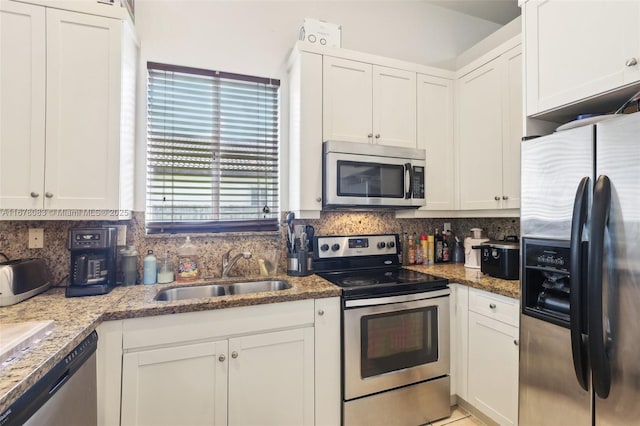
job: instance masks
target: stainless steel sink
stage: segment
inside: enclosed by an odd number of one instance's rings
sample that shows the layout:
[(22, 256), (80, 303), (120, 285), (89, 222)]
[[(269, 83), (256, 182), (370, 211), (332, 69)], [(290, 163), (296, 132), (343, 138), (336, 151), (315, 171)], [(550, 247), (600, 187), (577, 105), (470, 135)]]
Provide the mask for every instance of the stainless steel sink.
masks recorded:
[(225, 286), (212, 284), (211, 285), (207, 285), (173, 288), (162, 290), (156, 295), (155, 300), (160, 301), (174, 301), (199, 298), (221, 296), (226, 295)]
[(273, 280), (271, 281), (264, 281), (246, 282), (230, 284), (228, 287), (229, 294), (244, 294), (257, 293), (271, 291), (278, 291), (287, 289), (291, 288), (291, 285), (285, 281), (279, 280)]
[(281, 280), (270, 280), (268, 281), (252, 281), (224, 284), (212, 284), (184, 287), (179, 287), (161, 290), (155, 297), (154, 300), (159, 301), (177, 301), (182, 300), (229, 295), (246, 294), (285, 290), (292, 287), (288, 282)]

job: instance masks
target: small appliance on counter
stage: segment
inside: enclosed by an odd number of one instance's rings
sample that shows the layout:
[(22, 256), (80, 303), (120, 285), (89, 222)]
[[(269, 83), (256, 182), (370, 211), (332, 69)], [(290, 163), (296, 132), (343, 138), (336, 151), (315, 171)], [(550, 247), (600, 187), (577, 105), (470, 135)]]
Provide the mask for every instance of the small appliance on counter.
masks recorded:
[(464, 266), (469, 268), (480, 269), (481, 267), (481, 255), (479, 246), (486, 242), (490, 241), (489, 238), (482, 238), (482, 229), (478, 228), (472, 228), (471, 231), (473, 236), (465, 238), (464, 243), (464, 247), (465, 261)]
[(518, 241), (490, 241), (480, 246), (481, 254), (481, 269), (482, 273), (498, 278), (509, 280), (515, 280), (519, 279), (519, 255), (520, 253)]
[(68, 248), (71, 252), (70, 273), (69, 279), (70, 283), (65, 292), (66, 297), (71, 297), (107, 294), (117, 283), (117, 228), (113, 227), (103, 228), (73, 228), (69, 230)]
[(47, 290), (51, 284), (51, 278), (50, 271), (44, 259), (38, 258), (26, 258), (11, 260), (0, 263), (0, 306), (6, 306), (13, 305)]

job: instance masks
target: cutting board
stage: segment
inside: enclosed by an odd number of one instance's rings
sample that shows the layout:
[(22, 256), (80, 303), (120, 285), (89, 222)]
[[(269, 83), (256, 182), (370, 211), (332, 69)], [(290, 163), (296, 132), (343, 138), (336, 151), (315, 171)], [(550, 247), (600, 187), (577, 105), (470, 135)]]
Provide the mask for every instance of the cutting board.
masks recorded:
[(6, 323), (0, 324), (0, 364), (15, 355), (32, 344), (36, 341), (44, 337), (49, 331), (53, 329), (54, 321), (50, 320), (47, 321), (34, 321), (15, 323)]

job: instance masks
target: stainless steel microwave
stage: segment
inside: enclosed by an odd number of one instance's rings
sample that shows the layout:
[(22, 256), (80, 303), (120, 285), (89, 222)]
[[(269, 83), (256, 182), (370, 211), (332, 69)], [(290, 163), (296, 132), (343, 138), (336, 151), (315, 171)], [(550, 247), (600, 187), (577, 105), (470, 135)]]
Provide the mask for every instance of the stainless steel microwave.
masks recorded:
[(323, 145), (323, 208), (329, 209), (350, 208), (364, 209), (369, 208), (417, 208), (425, 205), (425, 150), (388, 146), (336, 141), (325, 141)]

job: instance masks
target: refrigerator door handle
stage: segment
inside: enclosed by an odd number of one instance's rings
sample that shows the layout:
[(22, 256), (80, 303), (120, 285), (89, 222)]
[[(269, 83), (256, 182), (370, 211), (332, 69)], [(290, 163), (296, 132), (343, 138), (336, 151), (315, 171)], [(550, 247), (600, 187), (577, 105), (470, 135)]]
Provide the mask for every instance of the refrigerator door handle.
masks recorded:
[(583, 338), (583, 331), (586, 335), (586, 324), (582, 321), (585, 317), (583, 302), (584, 298), (583, 271), (584, 260), (582, 254), (582, 246), (583, 232), (587, 219), (590, 185), (591, 181), (590, 177), (584, 177), (579, 183), (575, 198), (571, 225), (570, 260), (570, 329), (572, 354), (575, 373), (579, 384), (584, 390), (588, 392), (588, 376), (589, 370), (586, 343)]
[(611, 186), (609, 178), (604, 175), (600, 175), (595, 184), (591, 218), (591, 229), (589, 253), (588, 280), (588, 330), (589, 336), (588, 340), (589, 354), (593, 375), (593, 387), (596, 395), (603, 399), (608, 398), (611, 382), (611, 372), (609, 360), (606, 351), (603, 325), (603, 306), (602, 287), (605, 233), (609, 217), (611, 197)]

